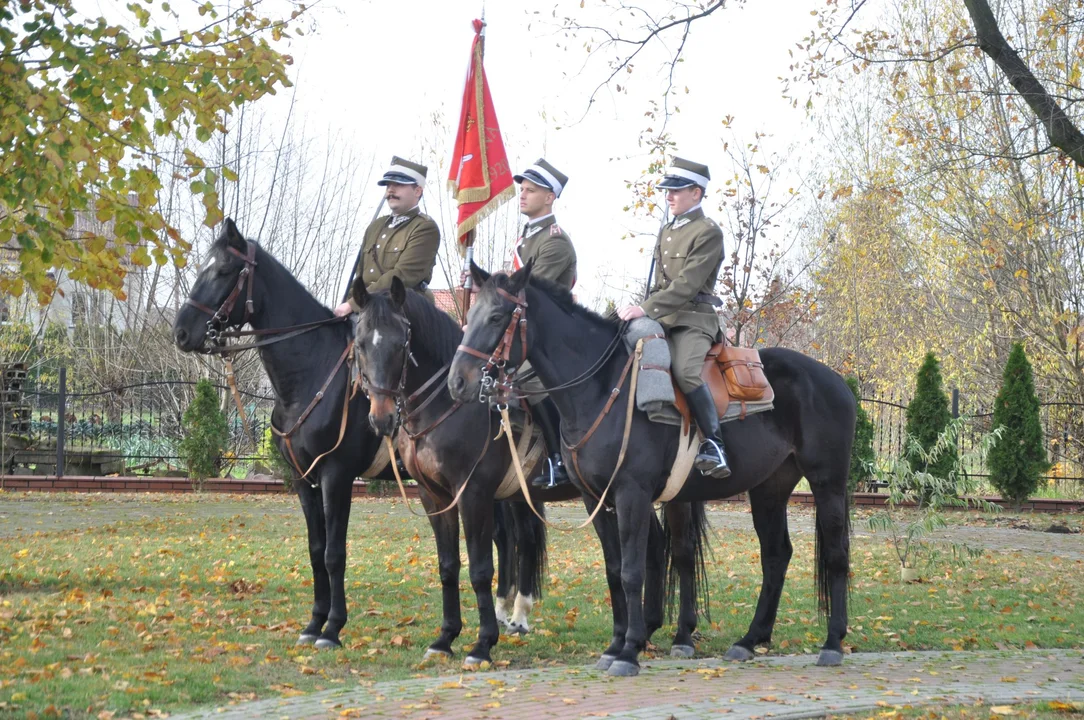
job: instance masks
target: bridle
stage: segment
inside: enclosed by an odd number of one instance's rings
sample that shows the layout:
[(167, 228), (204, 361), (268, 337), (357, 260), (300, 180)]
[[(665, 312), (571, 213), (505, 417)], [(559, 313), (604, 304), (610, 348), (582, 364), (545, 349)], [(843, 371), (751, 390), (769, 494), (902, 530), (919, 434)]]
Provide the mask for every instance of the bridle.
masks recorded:
[[(226, 355), (275, 343), (298, 336), (318, 327), (348, 320), (349, 316), (335, 317), (279, 328), (242, 330), (232, 328), (240, 328), (247, 324), (255, 311), (253, 300), (254, 277), (257, 265), (255, 243), (245, 239), (246, 249), (244, 253), (229, 245), (226, 249), (244, 263), (233, 288), (217, 310), (189, 298), (185, 302), (210, 316), (206, 323), (207, 329), (203, 344), (199, 350), (205, 354)], [(244, 314), (241, 322), (233, 323), (229, 319), (243, 292), (245, 296)], [(227, 345), (226, 340), (247, 336), (265, 336), (265, 339), (237, 345)]]
[(235, 327), (240, 327), (246, 324), (254, 311), (252, 296), (254, 281), (249, 283), (249, 278), (253, 276), (257, 265), (255, 244), (246, 239), (246, 252), (243, 254), (232, 246), (227, 247), (228, 251), (243, 261), (245, 265), (239, 273), (234, 288), (216, 311), (190, 298), (186, 298), (186, 303), (210, 315), (207, 325), (206, 341), (213, 343), (211, 348), (203, 347), (204, 353), (212, 353), (223, 345), (222, 330), (228, 327), (229, 318), (238, 300), (247, 287), (247, 293), (243, 320)]
[[(405, 339), (403, 345), (403, 363), (398, 383), (395, 388), (387, 388), (374, 384), (365, 377), (361, 376), (359, 382), (361, 389), (367, 396), (380, 395), (385, 397), (394, 398), (396, 410), (396, 425), (399, 425), (405, 399), (404, 392), (410, 363), (417, 367), (417, 362), (411, 351), (411, 343), (412, 331), (410, 322), (406, 318), (396, 317), (405, 325)], [(363, 341), (360, 336), (355, 336), (355, 345)]]
[[(501, 288), (494, 288), (499, 295), (515, 305), (509, 322), (499, 342), (489, 355), (463, 344), (457, 346), (457, 352), (461, 352), (486, 361), (482, 369), (482, 376), (479, 389), (479, 402), (506, 406), (515, 387), (514, 379), (520, 365), (527, 358), (527, 325), (526, 310), (528, 306), (524, 287), (515, 296)], [(519, 362), (509, 368), (508, 362), (518, 327), (521, 340), (521, 356)]]
[[(479, 402), (494, 404), (499, 409), (513, 399), (521, 400), (533, 395), (547, 394), (577, 386), (594, 376), (613, 355), (624, 336), (627, 322), (623, 322), (603, 353), (588, 369), (575, 378), (552, 388), (537, 391), (523, 390), (517, 386), (516, 377), (519, 367), (527, 358), (527, 311), (526, 291), (523, 287), (515, 296), (500, 287), (494, 287), (496, 293), (515, 305), (509, 322), (499, 342), (492, 352), (487, 354), (463, 344), (456, 347), (458, 351), (486, 361), (482, 369), (482, 376), (479, 386)], [(518, 328), (521, 341), (520, 360), (509, 368), (509, 358)]]
[[(232, 356), (241, 351), (264, 346), (304, 334), (318, 327), (348, 320), (349, 316), (334, 317), (280, 328), (240, 330), (250, 319), (255, 312), (253, 300), (254, 275), (257, 265), (255, 243), (245, 238), (246, 248), (244, 254), (231, 245), (226, 249), (244, 263), (233, 288), (217, 310), (189, 298), (185, 302), (208, 315), (206, 336), (200, 350), (204, 354), (221, 356), (225, 364), (227, 380), (245, 430), (251, 436), (247, 415), (240, 398), (232, 363)], [(349, 417), (349, 405), (357, 389), (350, 384), (352, 342), (349, 342), (320, 389), (293, 425), (287, 431), (281, 431), (271, 425), (272, 432), (283, 439), (291, 463), (301, 479), (309, 483), (314, 489), (318, 486), (307, 478), (319, 461), (337, 449), (343, 440)], [(338, 440), (331, 449), (317, 456), (306, 470), (302, 470), (293, 448), (292, 441), (294, 435), (320, 402), (344, 363), (347, 365), (347, 386), (344, 390), (344, 399)], [(230, 317), (243, 292), (246, 296), (243, 319), (238, 323), (230, 322)], [(248, 343), (228, 345), (226, 340), (246, 336), (268, 336), (263, 339)]]

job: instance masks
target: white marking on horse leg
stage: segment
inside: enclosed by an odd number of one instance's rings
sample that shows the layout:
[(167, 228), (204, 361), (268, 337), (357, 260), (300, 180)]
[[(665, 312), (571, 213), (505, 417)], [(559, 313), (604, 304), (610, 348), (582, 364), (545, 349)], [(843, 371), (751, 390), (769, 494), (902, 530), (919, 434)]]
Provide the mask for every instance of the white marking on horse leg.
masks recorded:
[(495, 603), (495, 613), (497, 621), (505, 625), (509, 625), (509, 608), (512, 603), (509, 603), (507, 598), (498, 596)]
[(379, 344), (382, 338), (378, 330), (374, 329), (372, 338), (373, 346), (374, 348), (379, 346)]
[(517, 593), (510, 625), (514, 631), (526, 633), (530, 631), (528, 619), (533, 606), (533, 599), (531, 595), (523, 595)]

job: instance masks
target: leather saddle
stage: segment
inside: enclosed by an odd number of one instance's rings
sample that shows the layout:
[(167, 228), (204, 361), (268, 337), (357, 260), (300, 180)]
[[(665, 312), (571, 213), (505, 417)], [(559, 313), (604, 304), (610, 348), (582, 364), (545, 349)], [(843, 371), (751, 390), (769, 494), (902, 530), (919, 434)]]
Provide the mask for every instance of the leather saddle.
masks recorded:
[[(711, 391), (720, 420), (727, 417), (731, 403), (740, 403), (740, 412), (735, 416), (740, 420), (745, 420), (747, 404), (752, 403), (758, 405), (770, 404), (774, 399), (774, 391), (763, 371), (763, 364), (757, 349), (729, 346), (723, 343), (717, 343), (711, 347), (705, 359), (701, 374), (702, 378)], [(683, 418), (683, 424), (687, 425), (692, 420), (686, 397), (675, 384), (675, 405)]]

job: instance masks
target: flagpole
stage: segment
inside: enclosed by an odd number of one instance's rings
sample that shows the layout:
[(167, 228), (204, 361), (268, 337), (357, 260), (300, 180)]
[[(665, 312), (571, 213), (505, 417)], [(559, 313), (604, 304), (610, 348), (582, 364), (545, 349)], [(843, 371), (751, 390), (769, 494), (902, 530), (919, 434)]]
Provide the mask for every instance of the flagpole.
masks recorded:
[[(464, 237), (465, 250), (462, 277), (462, 290), (461, 315), (460, 320), (461, 324), (466, 324), (468, 312), (470, 308), (473, 288), (473, 281), (470, 271), (470, 267), (473, 260), (473, 247), (476, 237), (476, 228), (472, 228)], [(483, 3), (481, 21), (482, 25), (479, 35), (479, 48), (484, 60), (485, 34), (485, 8)]]

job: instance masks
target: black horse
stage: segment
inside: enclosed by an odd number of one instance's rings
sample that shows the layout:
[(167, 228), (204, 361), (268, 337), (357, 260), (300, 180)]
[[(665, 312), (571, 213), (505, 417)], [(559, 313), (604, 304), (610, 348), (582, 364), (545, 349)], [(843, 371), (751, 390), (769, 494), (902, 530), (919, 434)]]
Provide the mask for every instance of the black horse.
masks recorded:
[[(330, 310), (317, 301), (276, 259), (241, 234), (229, 218), (210, 252), (211, 261), (200, 273), (174, 323), (175, 342), (182, 351), (206, 350), (207, 337), (248, 323), (255, 331), (269, 331), (266, 340), (276, 340), (258, 348), (261, 360), (273, 387), (276, 398), (271, 420), (273, 427), (285, 432), (302, 420), (287, 448), (278, 433), (274, 439), (285, 457), (304, 473), (321, 454), (336, 448), (317, 462), (305, 479), (294, 481), (306, 520), (314, 596), (311, 619), (297, 642), (321, 647), (340, 647), (339, 633), (348, 620), (344, 581), (347, 535), (353, 480), (372, 464), (382, 441), (368, 427), (368, 400), (359, 392), (350, 398), (350, 365), (342, 359), (352, 340), (349, 322), (336, 322)], [(276, 333), (282, 328), (309, 327), (300, 334)], [(319, 402), (310, 407), (326, 382)]]
[[(372, 466), (382, 441), (368, 424), (369, 401), (362, 393), (350, 393), (348, 364), (342, 359), (353, 341), (349, 323), (335, 319), (287, 270), (257, 244), (245, 239), (228, 219), (211, 250), (208, 266), (202, 270), (174, 323), (175, 342), (182, 351), (207, 351), (209, 338), (247, 323), (256, 331), (263, 366), (275, 390), (276, 401), (272, 415), (272, 426), (290, 434), (290, 448), (278, 433), (274, 439), (287, 461), (300, 467), (300, 475), (311, 469), (306, 478), (294, 480), (306, 521), (313, 578), (314, 602), (311, 620), (298, 639), (298, 644), (314, 644), (319, 648), (340, 647), (339, 634), (347, 619), (344, 579), (347, 535), (353, 480)], [(496, 542), (502, 571), (497, 592), (507, 595), (515, 580), (514, 563), (519, 547), (534, 547), (531, 523), (518, 522), (514, 509), (498, 508)], [(391, 479), (387, 469), (376, 477)]]
[[(480, 620), (478, 640), (464, 661), (468, 667), (491, 661), (491, 649), (500, 638), (492, 591), (495, 494), (511, 461), (506, 441), (492, 442), (498, 428), (488, 407), (476, 402), (460, 405), (451, 400), (443, 377), (463, 335), (458, 325), (423, 296), (410, 291), (395, 277), (388, 293), (368, 294), (362, 282), (355, 282), (351, 294), (360, 308), (355, 335), (355, 351), (363, 386), (371, 396), (370, 423), (382, 437), (398, 434), (399, 451), (408, 470), (419, 485), (419, 494), (435, 534), (443, 599), (443, 620), (439, 637), (430, 645), (425, 655), (452, 655), (452, 643), (462, 631), (459, 585), (460, 562), (459, 523), (461, 516), (468, 553), (470, 582), (477, 599)], [(515, 525), (519, 548), (519, 568), (507, 562), (500, 577), (518, 576), (518, 587), (499, 588), (502, 614), (513, 632), (527, 632), (530, 607), (540, 593), (545, 561), (545, 526), (520, 503), (502, 509), (502, 515)], [(507, 602), (514, 591), (516, 596), (510, 609)]]
[[(419, 481), (424, 508), (431, 514), (449, 506), (462, 491), (455, 509), (430, 517), (438, 548), (444, 617), (440, 636), (426, 653), (450, 653), (450, 644), (460, 633), (458, 516), (462, 517), (467, 543), (471, 584), (476, 594), (480, 617), (479, 637), (466, 662), (473, 665), (488, 659), (498, 637), (491, 588), (493, 565), (490, 544), (494, 499), (511, 460), (506, 439), (493, 442), (500, 421), (487, 404), (471, 401), (457, 404), (451, 397), (444, 378), (463, 336), (458, 324), (422, 296), (406, 290), (396, 278), (389, 292), (370, 294), (356, 283), (352, 295), (361, 309), (355, 336), (358, 364), (373, 401), (370, 412), (373, 427), (389, 435), (401, 421), (399, 448), (413, 477)], [(649, 591), (644, 603), (648, 637), (661, 626), (667, 589), (679, 589), (682, 602), (673, 653), (682, 656), (691, 655), (697, 612), (693, 567), (695, 549), (672, 535), (675, 523), (693, 522), (691, 533), (705, 530), (702, 512), (695, 516), (670, 512), (665, 529), (656, 521), (650, 523)], [(527, 631), (527, 614), (540, 591), (545, 549), (545, 526), (517, 493), (510, 502), (498, 502), (499, 514), (514, 523), (513, 539), (518, 550), (518, 569), (504, 566), (515, 562), (512, 552), (498, 553), (513, 560), (501, 566), (497, 611), (512, 612), (507, 624), (514, 633)], [(542, 501), (578, 497), (577, 489), (567, 486), (551, 490), (528, 488), (536, 507), (542, 507)], [(669, 563), (673, 581), (668, 585), (661, 580)], [(519, 577), (518, 589), (504, 578)], [(612, 524), (611, 516), (599, 521)], [(514, 604), (510, 594), (517, 590)]]
[[(679, 428), (652, 423), (637, 410), (627, 431), (624, 411), (607, 414), (580, 453), (577, 473), (570, 448), (588, 433), (616, 388), (629, 385), (621, 378), (630, 356), (621, 343), (611, 342), (622, 327), (576, 304), (568, 292), (540, 279), (530, 282), (531, 263), (512, 275), (489, 275), (472, 265), (473, 280), (481, 287), (462, 346), (474, 352), (458, 352), (447, 380), (453, 396), (465, 402), (479, 397), (484, 364), (472, 353), (494, 354), (504, 338), (512, 338), (506, 366), (513, 368), (524, 360), (520, 337), (526, 337), (528, 359), (560, 409), (565, 462), (573, 479), (587, 495), (600, 496), (615, 468), (624, 432), (631, 432), (628, 458), (615, 477), (608, 500), (615, 509), (618, 539), (600, 529), (615, 615), (615, 642), (624, 628), (623, 642), (609, 647), (601, 665), (611, 658), (610, 675), (635, 675), (639, 672), (638, 656), (647, 638), (641, 608), (648, 526), (653, 515), (651, 502), (660, 495), (679, 449)], [(849, 561), (849, 532), (847, 482), (856, 411), (855, 399), (839, 376), (828, 367), (798, 353), (778, 348), (761, 351), (764, 370), (775, 391), (775, 409), (724, 425), (725, 444), (734, 450), (729, 479), (712, 479), (693, 471), (675, 501), (698, 501), (748, 492), (755, 526), (760, 541), (763, 584), (749, 632), (727, 651), (728, 659), (751, 659), (756, 644), (769, 643), (792, 550), (785, 510), (789, 496), (803, 475), (811, 485), (816, 507), (816, 583), (821, 609), (829, 614), (827, 637), (816, 663), (833, 666), (842, 663), (842, 641), (846, 634)], [(624, 595), (627, 625), (622, 629), (617, 617), (620, 592)]]

